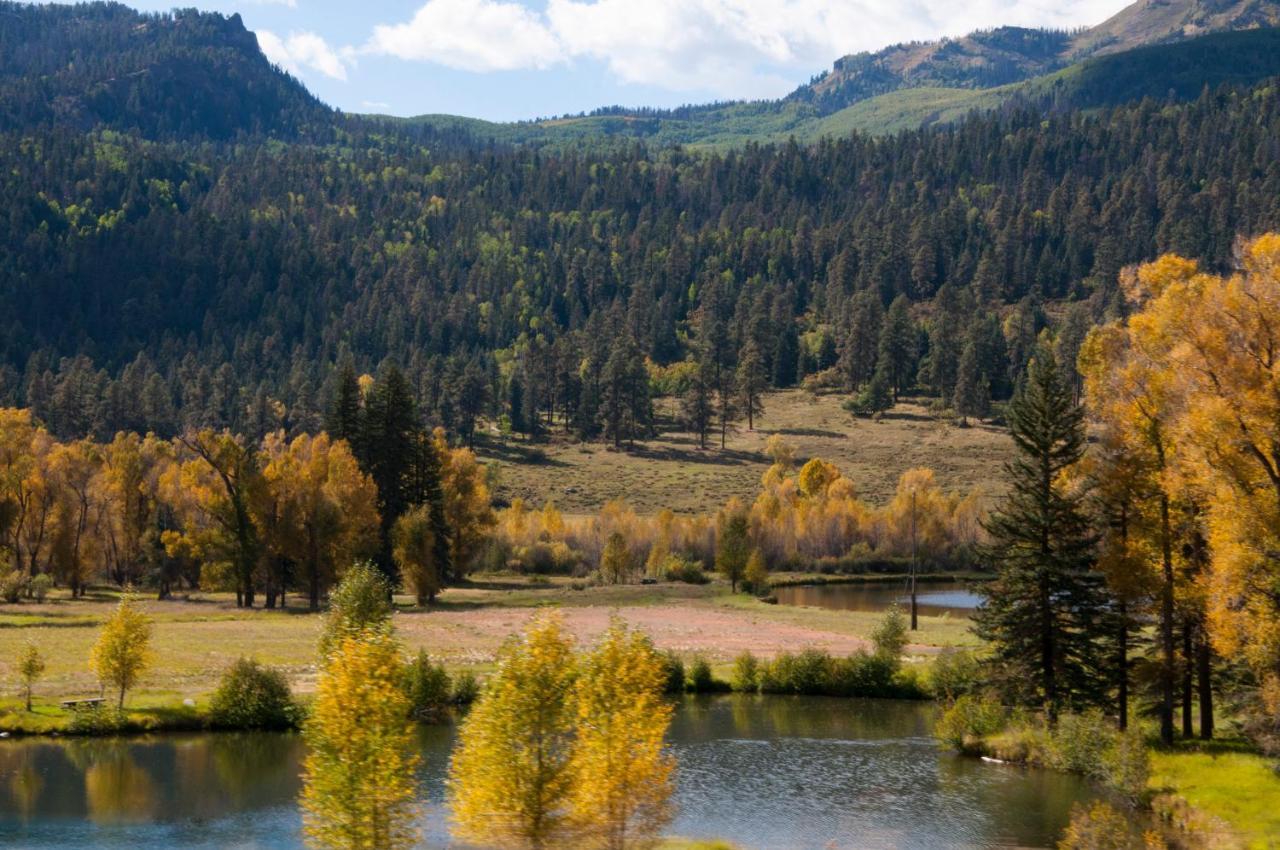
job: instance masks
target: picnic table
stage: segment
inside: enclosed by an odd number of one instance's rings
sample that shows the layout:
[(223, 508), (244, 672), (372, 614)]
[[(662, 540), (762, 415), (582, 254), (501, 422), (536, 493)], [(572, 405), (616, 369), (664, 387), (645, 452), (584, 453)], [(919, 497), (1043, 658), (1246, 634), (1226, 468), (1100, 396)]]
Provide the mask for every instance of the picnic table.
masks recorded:
[(65, 709), (76, 710), (83, 708), (97, 709), (104, 701), (103, 697), (98, 698), (69, 699), (61, 702), (61, 707)]

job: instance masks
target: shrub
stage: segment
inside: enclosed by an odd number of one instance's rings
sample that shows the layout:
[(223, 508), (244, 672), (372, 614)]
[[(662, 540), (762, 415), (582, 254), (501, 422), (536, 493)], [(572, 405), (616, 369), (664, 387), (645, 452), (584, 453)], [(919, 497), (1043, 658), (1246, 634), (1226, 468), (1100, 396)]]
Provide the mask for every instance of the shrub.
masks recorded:
[(724, 684), (715, 679), (710, 666), (705, 658), (697, 657), (690, 667), (687, 674), (686, 690), (691, 693), (712, 693), (725, 690)]
[(67, 731), (77, 735), (101, 736), (118, 734), (125, 730), (128, 720), (125, 712), (114, 706), (104, 705), (98, 708), (86, 707), (75, 709)]
[(730, 685), (735, 692), (754, 693), (759, 689), (759, 664), (756, 658), (749, 652), (744, 652), (735, 659)]
[(970, 695), (960, 697), (944, 712), (935, 727), (934, 734), (941, 742), (958, 751), (968, 753), (975, 752), (985, 738), (997, 734), (1005, 728), (1008, 718), (1003, 707), (993, 700)]
[(433, 664), (425, 651), (421, 651), (405, 668), (404, 677), (404, 690), (409, 703), (409, 713), (411, 718), (425, 722), (433, 722), (439, 720), (448, 710), (452, 700), (451, 680), (443, 666)]
[(682, 660), (672, 652), (668, 650), (663, 657), (666, 673), (666, 683), (663, 691), (668, 694), (676, 694), (685, 692), (685, 670)]
[(1122, 732), (1113, 732), (1113, 742), (1103, 758), (1103, 781), (1118, 794), (1135, 806), (1146, 795), (1151, 771), (1150, 754), (1142, 734), (1133, 728)]
[(1142, 850), (1156, 846), (1163, 846), (1163, 842), (1153, 845), (1149, 839), (1145, 840), (1136, 834), (1123, 814), (1104, 801), (1097, 801), (1087, 808), (1082, 804), (1078, 804), (1073, 808), (1070, 821), (1058, 846), (1058, 850)]
[(44, 602), (53, 584), (52, 578), (47, 573), (41, 573), (32, 578), (29, 583), (28, 591), (37, 602)]
[(975, 654), (971, 652), (946, 648), (936, 656), (929, 670), (929, 689), (933, 696), (950, 701), (978, 691), (984, 683), (984, 677)]
[(27, 577), (20, 570), (10, 568), (0, 579), (0, 599), (7, 603), (17, 603), (20, 599), (27, 587)]
[(676, 555), (669, 555), (664, 562), (662, 572), (666, 581), (701, 585), (706, 584), (709, 580), (699, 562)]
[(480, 691), (479, 682), (471, 671), (465, 671), (455, 676), (451, 698), (454, 705), (463, 706), (468, 705), (475, 701), (479, 695)]
[(295, 725), (297, 717), (287, 680), (280, 671), (259, 664), (256, 660), (240, 658), (223, 676), (210, 702), (210, 724), (216, 728), (239, 729), (284, 729)]
[(907, 644), (907, 622), (900, 607), (895, 603), (887, 611), (872, 633), (872, 638), (876, 657), (888, 660), (895, 670), (900, 662), (901, 656)]
[(1050, 736), (1049, 766), (1055, 769), (1102, 778), (1103, 756), (1113, 741), (1114, 730), (1099, 711), (1091, 710), (1080, 714), (1062, 714)]

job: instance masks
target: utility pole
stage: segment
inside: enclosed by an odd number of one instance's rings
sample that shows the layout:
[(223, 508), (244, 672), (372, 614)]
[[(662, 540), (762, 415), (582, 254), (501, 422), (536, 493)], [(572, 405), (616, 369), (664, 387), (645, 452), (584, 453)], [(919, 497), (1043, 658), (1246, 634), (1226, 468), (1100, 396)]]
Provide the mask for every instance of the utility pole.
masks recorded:
[(910, 580), (911, 614), (910, 630), (914, 631), (918, 630), (917, 578), (917, 566), (918, 556), (916, 510), (916, 491), (911, 489), (911, 522), (912, 554)]

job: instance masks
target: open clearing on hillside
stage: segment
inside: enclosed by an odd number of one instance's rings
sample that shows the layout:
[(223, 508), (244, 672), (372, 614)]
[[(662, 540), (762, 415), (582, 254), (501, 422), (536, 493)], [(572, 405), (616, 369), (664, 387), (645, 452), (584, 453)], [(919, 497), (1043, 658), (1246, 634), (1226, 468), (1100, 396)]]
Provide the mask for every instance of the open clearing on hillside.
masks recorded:
[[(521, 631), (534, 612), (547, 606), (561, 609), (567, 628), (580, 640), (589, 642), (601, 633), (615, 614), (649, 634), (659, 648), (724, 664), (746, 649), (763, 657), (813, 646), (844, 655), (864, 647), (880, 615), (765, 604), (741, 594), (733, 596), (724, 584), (592, 587), (576, 590), (566, 581), (538, 584), (505, 576), (446, 591), (430, 611), (401, 607), (393, 618), (398, 636), (408, 651), (423, 649), (450, 667), (485, 668), (506, 638)], [(143, 607), (155, 620), (152, 667), (134, 696), (146, 700), (173, 700), (207, 694), (230, 664), (243, 655), (285, 669), (298, 691), (310, 691), (315, 673), (316, 645), (323, 617), (299, 610), (237, 610), (227, 594), (193, 594), (189, 601), (141, 601)], [(16, 683), (15, 663), (26, 640), (32, 640), (46, 658), (49, 668), (35, 690), (42, 700), (97, 695), (98, 683), (86, 664), (103, 620), (114, 610), (115, 596), (105, 593), (94, 599), (73, 601), (63, 599), (0, 608), (0, 675), (6, 683)], [(929, 655), (941, 646), (971, 643), (966, 620), (925, 616), (913, 652)]]
[[(1002, 490), (1003, 464), (1012, 454), (1012, 444), (1004, 428), (976, 423), (961, 428), (950, 419), (935, 416), (919, 403), (903, 402), (877, 420), (856, 417), (841, 408), (845, 395), (814, 395), (797, 389), (769, 394), (764, 400), (765, 412), (751, 432), (744, 422), (729, 433), (725, 450), (719, 448), (718, 432), (704, 450), (698, 448), (696, 434), (668, 430), (655, 438), (618, 451), (600, 442), (580, 443), (558, 434), (541, 441), (492, 437), (476, 445), (482, 461), (498, 465), (498, 498), (509, 500), (519, 497), (538, 507), (550, 499), (566, 514), (593, 514), (608, 500), (621, 499), (643, 514), (669, 508), (681, 514), (713, 511), (734, 496), (751, 501), (770, 462), (763, 451), (768, 437), (777, 433), (796, 449), (799, 462), (817, 456), (834, 463), (854, 482), (862, 498), (880, 505), (890, 499), (900, 473), (917, 466), (932, 467), (944, 489), (992, 495)], [(674, 404), (664, 398), (658, 412), (671, 414)]]

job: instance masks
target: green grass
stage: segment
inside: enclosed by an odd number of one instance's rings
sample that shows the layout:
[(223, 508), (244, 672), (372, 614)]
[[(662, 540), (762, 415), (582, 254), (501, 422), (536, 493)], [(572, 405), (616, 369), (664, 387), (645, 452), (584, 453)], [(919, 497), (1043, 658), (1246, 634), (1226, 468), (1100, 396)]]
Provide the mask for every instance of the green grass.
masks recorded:
[[(1280, 846), (1280, 779), (1273, 761), (1254, 753), (1218, 749), (1205, 751), (1159, 750), (1153, 752), (1153, 773), (1150, 786), (1158, 792), (1172, 793), (1182, 798), (1194, 809), (1224, 823), (1250, 850), (1271, 850)], [(1199, 831), (1213, 833), (1215, 824), (1200, 825)], [(1215, 846), (1232, 846), (1219, 838)]]

